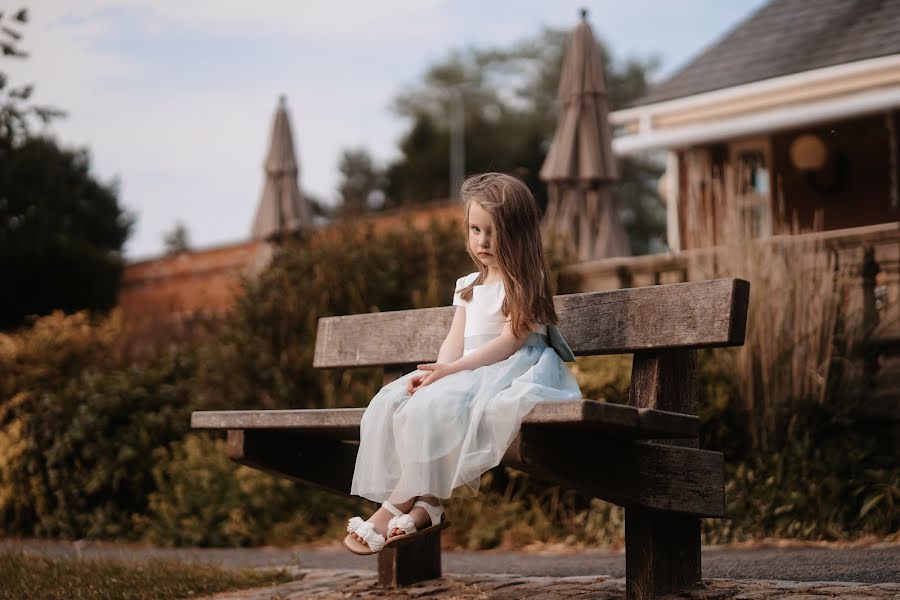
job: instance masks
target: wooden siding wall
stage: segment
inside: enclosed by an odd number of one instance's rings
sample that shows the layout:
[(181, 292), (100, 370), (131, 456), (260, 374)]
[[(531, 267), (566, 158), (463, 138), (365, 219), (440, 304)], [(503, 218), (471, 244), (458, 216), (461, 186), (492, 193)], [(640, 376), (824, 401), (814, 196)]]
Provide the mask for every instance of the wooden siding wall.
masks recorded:
[[(800, 227), (804, 229), (812, 228), (815, 208), (824, 209), (824, 230), (858, 227), (899, 220), (900, 211), (891, 206), (891, 158), (886, 113), (862, 118), (783, 132), (772, 136), (773, 171), (781, 178), (781, 191), (784, 201), (785, 215), (789, 220), (796, 211)], [(791, 163), (789, 155), (790, 144), (802, 134), (814, 134), (825, 142), (828, 153), (828, 162), (821, 173), (805, 173), (797, 171)]]
[[(830, 231), (900, 221), (900, 207), (895, 199), (900, 193), (900, 167), (897, 163), (900, 149), (900, 111), (892, 111), (896, 151), (891, 150), (888, 112), (849, 120), (775, 133), (769, 136), (771, 151), (770, 181), (773, 233), (790, 233), (795, 216), (800, 231), (812, 231), (816, 209), (823, 209), (822, 231)], [(679, 229), (682, 251), (724, 244), (723, 220), (726, 212), (724, 193), (731, 185), (717, 187), (713, 181), (735, 166), (728, 164), (728, 144), (718, 143), (679, 150)], [(821, 172), (812, 173), (796, 171), (789, 158), (790, 144), (803, 133), (817, 135), (825, 142), (828, 152), (828, 162)]]

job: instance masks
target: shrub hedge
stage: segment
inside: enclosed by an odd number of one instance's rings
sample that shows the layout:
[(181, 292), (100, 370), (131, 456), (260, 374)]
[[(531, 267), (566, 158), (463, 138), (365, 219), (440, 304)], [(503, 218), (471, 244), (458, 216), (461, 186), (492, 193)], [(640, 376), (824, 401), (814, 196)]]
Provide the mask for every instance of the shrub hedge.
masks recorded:
[[(233, 463), (225, 457), (222, 435), (188, 431), (191, 411), (217, 409), (363, 406), (379, 387), (381, 374), (376, 369), (320, 370), (311, 367), (317, 320), (322, 316), (445, 305), (450, 301), (449, 282), (472, 270), (457, 223), (433, 223), (426, 232), (408, 228), (376, 235), (372, 228), (347, 225), (330, 235), (290, 243), (261, 276), (244, 282), (245, 292), (213, 341), (164, 345), (137, 360), (114, 350), (122, 345), (122, 320), (118, 312), (93, 322), (85, 314), (47, 316), (15, 334), (0, 335), (0, 533), (6, 535), (143, 540), (158, 544), (223, 546), (291, 543), (339, 536), (345, 517), (371, 509), (364, 501), (334, 497)], [(703, 520), (704, 543), (718, 543), (770, 536), (810, 539), (844, 539), (866, 534), (897, 540), (900, 475), (896, 459), (852, 405), (834, 397), (821, 404), (798, 399), (793, 416), (764, 453), (751, 450), (746, 415), (736, 409), (734, 382), (714, 352), (700, 355), (702, 447), (725, 452), (727, 519)], [(506, 468), (487, 473), (479, 497), (450, 501), (455, 526), (448, 531), (448, 544), (470, 548), (517, 547), (534, 542), (619, 546), (624, 536), (623, 509), (539, 482)], [(631, 369), (628, 356), (580, 357), (573, 369), (586, 396), (625, 403)]]

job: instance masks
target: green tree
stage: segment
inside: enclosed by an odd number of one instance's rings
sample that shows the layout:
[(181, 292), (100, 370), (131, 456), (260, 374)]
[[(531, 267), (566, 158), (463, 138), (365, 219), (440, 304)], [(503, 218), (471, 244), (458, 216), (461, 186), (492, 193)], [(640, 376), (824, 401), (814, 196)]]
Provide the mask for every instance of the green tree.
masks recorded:
[(61, 149), (54, 140), (46, 138), (27, 138), (2, 152), (0, 163), (0, 296), (0, 327), (7, 328), (21, 324), (27, 315), (48, 313), (56, 308), (69, 312), (81, 309), (105, 310), (114, 305), (123, 263), (120, 251), (133, 225), (133, 218), (118, 205), (116, 183), (105, 184), (95, 179), (90, 172), (90, 161), (88, 151)]
[[(524, 180), (535, 195), (541, 208), (546, 206), (546, 185), (537, 177), (557, 124), (558, 112), (557, 91), (568, 31), (546, 28), (538, 35), (505, 49), (468, 49), (454, 52), (428, 69), (421, 83), (402, 93), (395, 99), (394, 110), (411, 120), (410, 128), (398, 143), (402, 156), (387, 168), (387, 207), (447, 197), (449, 186), (449, 159), (453, 104), (461, 98), (464, 115), (466, 173), (492, 170), (513, 173)], [(617, 192), (622, 208), (622, 218), (636, 253), (663, 249), (666, 213), (655, 187), (663, 168), (650, 159), (620, 159), (621, 180)], [(612, 110), (625, 107), (646, 91), (649, 77), (658, 64), (656, 60), (616, 62), (602, 41), (597, 41), (601, 48)]]
[(179, 219), (170, 231), (163, 235), (163, 241), (166, 254), (177, 254), (183, 252), (191, 251), (190, 235), (186, 225)]
[[(53, 119), (65, 114), (55, 107), (34, 105), (29, 102), (34, 89), (32, 83), (12, 86), (6, 73), (0, 69), (0, 160), (4, 149), (9, 148), (13, 143), (24, 138), (28, 134), (30, 118), (36, 117), (45, 124)], [(11, 14), (0, 10), (0, 53), (4, 58), (23, 59), (29, 55), (20, 47), (23, 36), (23, 28), (29, 19), (26, 8), (20, 8)]]
[[(122, 267), (121, 248), (134, 222), (118, 205), (116, 185), (100, 183), (91, 176), (87, 150), (63, 150), (50, 138), (31, 138), (29, 124), (35, 118), (45, 123), (65, 114), (57, 108), (34, 105), (30, 100), (34, 87), (30, 84), (12, 86), (5, 72), (0, 69), (0, 283), (0, 329), (20, 325), (28, 314), (46, 314), (52, 310), (105, 309), (114, 304)], [(24, 27), (28, 21), (28, 11), (23, 8), (11, 13), (0, 11), (0, 52), (4, 58), (23, 59), (28, 55), (21, 47)]]
[(338, 187), (341, 204), (338, 211), (345, 215), (355, 215), (363, 213), (380, 205), (384, 200), (379, 201), (378, 196), (383, 194), (383, 173), (376, 167), (370, 154), (365, 148), (344, 149), (338, 166), (342, 177)]
[(403, 158), (389, 166), (386, 173), (388, 181), (385, 207), (390, 207), (417, 202), (422, 202), (436, 198), (446, 197), (449, 183), (449, 169), (448, 165), (449, 137), (446, 131), (440, 131), (428, 114), (415, 116), (411, 131), (400, 141), (400, 149), (403, 154)]

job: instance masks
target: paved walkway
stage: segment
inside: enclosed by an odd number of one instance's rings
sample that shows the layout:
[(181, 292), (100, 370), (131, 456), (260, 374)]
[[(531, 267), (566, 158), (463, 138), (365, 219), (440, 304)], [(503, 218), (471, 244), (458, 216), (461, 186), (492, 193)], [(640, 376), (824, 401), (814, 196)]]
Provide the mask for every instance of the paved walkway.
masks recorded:
[[(489, 574), (453, 575), (396, 590), (378, 588), (373, 582), (371, 571), (315, 569), (294, 569), (297, 581), (268, 588), (218, 594), (204, 600), (388, 600), (466, 600), (470, 599), (509, 600), (528, 598), (552, 600), (573, 599), (619, 600), (625, 599), (625, 579), (597, 576), (560, 577), (533, 577)], [(895, 600), (900, 597), (900, 583), (862, 585), (850, 583), (820, 582), (794, 582), (762, 580), (705, 579), (695, 588), (670, 597), (674, 599), (701, 600), (824, 600), (836, 597), (846, 600)]]

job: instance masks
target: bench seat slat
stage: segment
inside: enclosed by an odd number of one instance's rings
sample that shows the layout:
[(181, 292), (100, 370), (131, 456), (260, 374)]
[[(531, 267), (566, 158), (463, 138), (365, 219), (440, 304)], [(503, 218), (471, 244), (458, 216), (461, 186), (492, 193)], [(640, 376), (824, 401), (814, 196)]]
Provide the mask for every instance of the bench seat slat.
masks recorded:
[[(523, 420), (523, 427), (533, 427), (601, 433), (619, 438), (637, 439), (693, 438), (699, 436), (699, 420), (697, 416), (652, 409), (640, 409), (630, 406), (584, 399), (575, 401), (539, 403)], [(359, 423), (365, 409), (359, 408), (337, 409), (236, 410), (232, 411), (195, 411), (191, 417), (191, 426), (195, 429), (243, 430), (252, 429), (287, 429), (301, 431), (320, 437), (345, 440), (359, 440)]]

